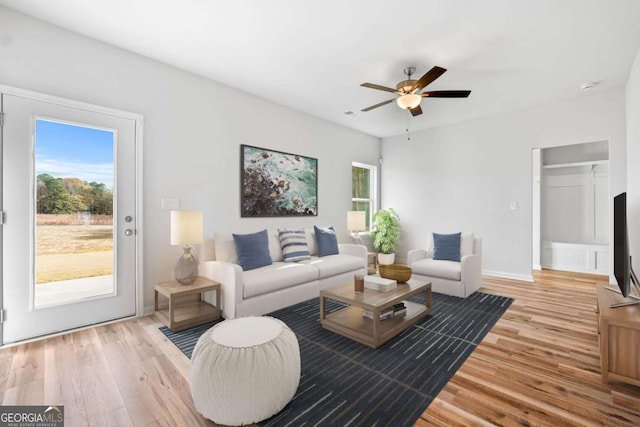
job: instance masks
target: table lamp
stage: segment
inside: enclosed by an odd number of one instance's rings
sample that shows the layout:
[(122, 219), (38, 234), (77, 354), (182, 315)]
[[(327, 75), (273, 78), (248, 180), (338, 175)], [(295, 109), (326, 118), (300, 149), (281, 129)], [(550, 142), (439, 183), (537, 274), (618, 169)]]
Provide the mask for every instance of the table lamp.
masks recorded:
[(359, 235), (359, 232), (367, 230), (366, 225), (366, 211), (347, 211), (347, 229), (351, 232), (354, 239), (355, 243), (359, 244), (363, 244), (362, 240)]
[(175, 278), (181, 285), (190, 285), (198, 278), (198, 260), (196, 256), (191, 253), (191, 245), (202, 243), (203, 239), (203, 215), (202, 211), (171, 211), (171, 245), (184, 245), (184, 252), (179, 258), (175, 268)]

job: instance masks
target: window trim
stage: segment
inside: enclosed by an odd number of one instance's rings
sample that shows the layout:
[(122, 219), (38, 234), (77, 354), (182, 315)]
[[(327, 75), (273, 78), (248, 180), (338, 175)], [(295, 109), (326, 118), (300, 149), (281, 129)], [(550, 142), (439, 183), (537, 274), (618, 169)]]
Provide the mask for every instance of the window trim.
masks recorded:
[[(351, 168), (355, 167), (363, 169), (368, 169), (370, 172), (370, 181), (369, 185), (370, 193), (370, 198), (351, 198), (352, 203), (355, 202), (370, 202), (369, 229), (358, 234), (362, 235), (370, 235), (372, 230), (373, 218), (374, 213), (377, 211), (378, 196), (377, 185), (377, 177), (378, 169), (376, 165), (373, 165), (354, 161)], [(352, 191), (353, 189), (353, 181), (352, 183)]]

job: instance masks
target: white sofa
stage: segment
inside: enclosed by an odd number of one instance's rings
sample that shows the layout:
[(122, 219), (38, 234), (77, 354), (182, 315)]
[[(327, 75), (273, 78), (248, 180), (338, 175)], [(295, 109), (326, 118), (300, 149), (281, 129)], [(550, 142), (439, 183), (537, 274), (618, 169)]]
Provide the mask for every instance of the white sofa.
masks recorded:
[(432, 291), (439, 293), (466, 298), (480, 288), (482, 283), (481, 272), (481, 252), (482, 240), (480, 236), (475, 236), (471, 233), (461, 233), (461, 258), (460, 262), (433, 259), (433, 242), (432, 237), (427, 249), (416, 249), (408, 251), (407, 264), (412, 270), (412, 277), (427, 280), (432, 283)]
[(367, 274), (367, 249), (364, 245), (346, 244), (339, 244), (339, 254), (318, 257), (318, 249), (314, 229), (305, 229), (311, 259), (295, 262), (284, 262), (277, 230), (268, 230), (269, 250), (273, 264), (244, 272), (239, 264), (232, 233), (215, 233), (214, 238), (215, 260), (201, 262), (199, 268), (200, 275), (220, 282), (222, 290), (222, 310), (224, 319), (265, 314), (314, 297), (318, 297), (320, 289), (352, 281), (354, 274)]

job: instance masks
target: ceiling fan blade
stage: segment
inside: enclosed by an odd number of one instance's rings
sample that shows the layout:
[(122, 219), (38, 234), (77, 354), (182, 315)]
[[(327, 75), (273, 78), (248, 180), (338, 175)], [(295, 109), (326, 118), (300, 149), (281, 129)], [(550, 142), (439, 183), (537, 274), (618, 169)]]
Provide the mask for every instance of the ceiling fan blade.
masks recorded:
[(439, 91), (434, 91), (424, 92), (420, 95), (423, 97), (452, 98), (464, 98), (468, 97), (471, 92), (470, 90), (443, 90)]
[(418, 89), (421, 89), (428, 85), (441, 76), (441, 75), (448, 70), (438, 66), (434, 66), (434, 67), (422, 76), (411, 88), (410, 92), (413, 92)]
[(375, 84), (369, 83), (364, 83), (360, 85), (363, 87), (385, 91), (393, 93), (398, 93), (396, 89), (391, 88)]
[(421, 114), (422, 114), (422, 110), (420, 105), (419, 105), (412, 109), (410, 109), (412, 116), (417, 116)]
[(379, 107), (387, 104), (392, 102), (396, 100), (395, 97), (394, 99), (388, 100), (371, 106), (361, 110), (362, 112), (366, 112)]

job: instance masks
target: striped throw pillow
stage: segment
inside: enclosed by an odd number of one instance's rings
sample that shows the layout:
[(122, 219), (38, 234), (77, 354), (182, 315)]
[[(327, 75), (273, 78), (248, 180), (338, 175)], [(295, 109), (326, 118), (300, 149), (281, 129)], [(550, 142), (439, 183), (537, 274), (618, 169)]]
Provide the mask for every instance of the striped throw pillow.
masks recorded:
[(286, 262), (293, 262), (301, 260), (309, 259), (310, 255), (306, 238), (306, 234), (304, 230), (278, 230), (280, 243), (283, 255), (283, 260)]

